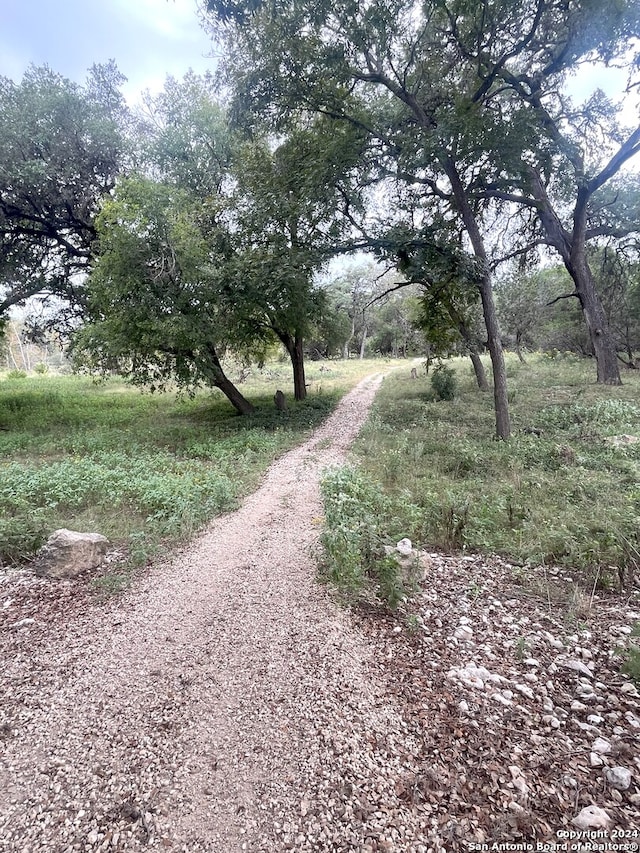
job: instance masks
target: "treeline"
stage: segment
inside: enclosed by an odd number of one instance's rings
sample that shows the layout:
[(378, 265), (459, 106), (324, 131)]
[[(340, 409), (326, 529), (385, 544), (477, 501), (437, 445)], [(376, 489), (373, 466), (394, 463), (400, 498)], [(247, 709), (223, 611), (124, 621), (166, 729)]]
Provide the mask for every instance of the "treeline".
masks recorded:
[[(304, 356), (440, 353), (463, 349), (471, 356), (479, 388), (493, 387), (497, 437), (509, 438), (510, 422), (503, 346), (578, 349), (594, 358), (598, 382), (620, 383), (620, 356), (633, 363), (636, 340), (633, 320), (640, 214), (640, 179), (625, 167), (640, 150), (640, 127), (599, 90), (582, 102), (571, 96), (571, 79), (586, 62), (624, 67), (629, 95), (638, 90), (640, 11), (635, 2), (524, 0), (396, 2), (271, 2), (208, 0), (203, 15), (223, 55), (216, 79), (188, 74), (183, 81), (168, 79), (163, 92), (132, 112), (120, 96), (121, 77), (113, 64), (93, 68), (85, 85), (72, 84), (46, 68), (32, 68), (20, 83), (0, 79), (0, 108), (5, 119), (0, 134), (0, 281), (4, 282), (0, 316), (28, 299), (59, 300), (48, 322), (68, 333), (73, 359), (92, 370), (115, 370), (142, 384), (161, 389), (170, 381), (190, 389), (202, 385), (219, 388), (241, 414), (253, 408), (223, 371), (226, 354), (258, 364), (279, 344), (291, 360), (295, 398), (305, 396)], [(336, 260), (360, 252), (374, 259), (366, 270)], [(491, 383), (479, 356), (485, 349), (491, 358)]]

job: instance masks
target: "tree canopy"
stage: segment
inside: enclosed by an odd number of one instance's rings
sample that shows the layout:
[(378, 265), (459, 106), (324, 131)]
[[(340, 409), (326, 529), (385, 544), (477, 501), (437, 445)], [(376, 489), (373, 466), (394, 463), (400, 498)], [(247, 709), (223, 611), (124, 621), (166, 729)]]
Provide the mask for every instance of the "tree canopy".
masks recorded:
[(19, 84), (7, 78), (0, 78), (0, 111), (4, 119), (0, 131), (0, 317), (10, 308), (37, 294), (60, 296), (74, 304), (82, 299), (82, 274), (88, 270), (96, 235), (95, 220), (101, 202), (113, 189), (125, 156), (126, 110), (119, 89), (124, 79), (112, 64), (93, 67), (84, 86), (75, 84), (45, 67), (30, 67)]
[[(235, 110), (258, 114), (273, 130), (283, 132), (291, 121), (309, 114), (322, 114), (366, 133), (368, 181), (404, 183), (412, 200), (407, 213), (414, 225), (457, 230), (486, 272), (480, 288), (494, 370), (498, 434), (505, 438), (509, 430), (498, 329), (492, 303), (489, 270), (501, 257), (544, 243), (559, 251), (575, 285), (593, 341), (600, 381), (618, 382), (615, 353), (586, 258), (587, 222), (603, 205), (600, 192), (638, 148), (640, 129), (624, 133), (610, 118), (598, 124), (598, 132), (606, 135), (607, 145), (598, 145), (605, 157), (594, 172), (587, 170), (584, 149), (592, 145), (594, 102), (580, 112), (566, 95), (566, 83), (585, 61), (622, 62), (638, 70), (628, 55), (640, 30), (640, 14), (636, 3), (583, 0), (568, 5), (560, 0), (450, 0), (375, 2), (365, 6), (351, 2), (232, 2), (208, 0), (215, 36), (227, 39), (226, 82), (235, 94)], [(533, 229), (522, 244), (523, 224), (511, 229), (503, 224), (519, 210)], [(491, 239), (496, 222), (502, 222), (500, 240)]]

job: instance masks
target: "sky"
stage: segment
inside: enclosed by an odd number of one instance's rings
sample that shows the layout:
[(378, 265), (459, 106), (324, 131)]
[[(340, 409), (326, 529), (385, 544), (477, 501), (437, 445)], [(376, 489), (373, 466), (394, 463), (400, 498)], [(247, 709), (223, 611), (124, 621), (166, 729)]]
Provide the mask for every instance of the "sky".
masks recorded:
[[(197, 0), (0, 0), (0, 74), (18, 81), (30, 63), (38, 65), (47, 64), (55, 71), (77, 82), (83, 82), (91, 65), (114, 59), (119, 69), (129, 80), (122, 89), (129, 102), (135, 104), (144, 90), (161, 91), (168, 73), (179, 79), (191, 68), (198, 73), (215, 70), (215, 60), (211, 58), (212, 42), (200, 26)], [(621, 94), (624, 78), (622, 72), (586, 66), (571, 86), (572, 93), (579, 101), (599, 86), (612, 96)], [(625, 120), (631, 124), (638, 124), (638, 99), (632, 98), (625, 103)]]
[(122, 90), (131, 104), (135, 103), (143, 91), (160, 92), (168, 73), (180, 79), (190, 68), (199, 73), (215, 69), (215, 60), (206, 57), (212, 50), (211, 40), (200, 27), (196, 0), (0, 0), (0, 75), (19, 81), (29, 64), (48, 65), (55, 71), (77, 82), (83, 82), (91, 65), (114, 59), (119, 69), (129, 80)]

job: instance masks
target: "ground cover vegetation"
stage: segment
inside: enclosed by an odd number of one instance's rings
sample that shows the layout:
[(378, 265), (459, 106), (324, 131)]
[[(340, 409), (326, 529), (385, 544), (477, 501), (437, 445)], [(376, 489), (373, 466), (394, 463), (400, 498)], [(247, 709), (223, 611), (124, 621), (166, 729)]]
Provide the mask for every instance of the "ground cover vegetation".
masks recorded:
[(325, 480), (327, 571), (342, 589), (362, 591), (377, 583), (382, 598), (393, 604), (411, 589), (385, 548), (408, 536), (417, 548), (502, 555), (521, 569), (524, 581), (527, 565), (565, 566), (583, 588), (617, 589), (630, 585), (640, 566), (640, 494), (638, 490), (640, 445), (627, 437), (640, 435), (640, 387), (633, 371), (624, 386), (606, 387), (589, 382), (590, 362), (570, 354), (554, 357), (537, 354), (523, 364), (513, 354), (507, 359), (514, 433), (509, 443), (491, 440), (491, 407), (486, 395), (478, 394), (467, 361), (455, 359), (455, 385), (446, 384), (447, 394), (442, 395), (442, 377), (432, 385), (423, 370), (416, 381), (405, 369), (384, 384), (356, 447), (357, 463), (332, 473)]
[(254, 488), (261, 474), (275, 457), (292, 446), (325, 418), (348, 387), (373, 368), (371, 362), (352, 361), (327, 368), (317, 364), (309, 370), (310, 392), (305, 402), (290, 402), (285, 413), (274, 409), (272, 388), (288, 376), (287, 365), (277, 361), (248, 373), (238, 366), (229, 369), (240, 380), (255, 409), (250, 418), (239, 418), (215, 395), (143, 394), (116, 377), (97, 383), (87, 377), (11, 374), (0, 379), (0, 565), (27, 564), (52, 530), (61, 527), (96, 530), (107, 536), (119, 550), (118, 573), (145, 562), (164, 543), (184, 540), (214, 516), (234, 507), (239, 498)]

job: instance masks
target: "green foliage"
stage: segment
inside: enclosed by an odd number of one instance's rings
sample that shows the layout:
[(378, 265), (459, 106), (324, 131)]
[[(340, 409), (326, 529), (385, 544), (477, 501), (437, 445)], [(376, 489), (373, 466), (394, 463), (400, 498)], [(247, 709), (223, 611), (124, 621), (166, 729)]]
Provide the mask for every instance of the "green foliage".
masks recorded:
[[(640, 687), (640, 646), (633, 642), (626, 651), (625, 658), (621, 667), (622, 672), (629, 676), (636, 686)], [(636, 623), (632, 632), (631, 638), (636, 638), (640, 637), (640, 623)]]
[(225, 292), (224, 272), (215, 267), (216, 259), (212, 252), (209, 239), (201, 227), (201, 206), (192, 196), (179, 189), (138, 176), (123, 180), (112, 198), (105, 203), (96, 223), (100, 240), (99, 256), (91, 276), (86, 312), (89, 322), (74, 335), (73, 355), (76, 363), (89, 369), (114, 370), (153, 390), (164, 389), (171, 381), (191, 393), (200, 386), (220, 387), (242, 414), (251, 407), (224, 376), (218, 352), (233, 341), (235, 303)]
[(126, 109), (119, 88), (124, 80), (113, 64), (93, 67), (85, 86), (80, 86), (44, 67), (30, 67), (19, 84), (5, 77), (0, 78), (0, 109), (3, 119), (0, 135), (0, 281), (4, 282), (0, 294), (0, 314), (34, 294), (53, 293), (66, 299), (74, 306), (78, 305), (83, 286), (74, 274), (86, 271), (95, 238), (94, 221), (100, 201), (112, 191), (123, 158)]
[(431, 378), (431, 384), (437, 399), (443, 401), (448, 401), (453, 400), (456, 394), (457, 386), (456, 374), (453, 369), (444, 364), (439, 364), (433, 372)]
[[(181, 540), (191, 535), (210, 518), (235, 506), (238, 498), (253, 487), (270, 461), (297, 442), (328, 415), (345, 387), (357, 377), (337, 373), (332, 388), (311, 394), (304, 403), (292, 403), (285, 414), (274, 411), (272, 382), (252, 378), (246, 384), (257, 408), (250, 419), (235, 418), (219, 400), (208, 395), (178, 399), (173, 395), (145, 395), (111, 379), (99, 384), (76, 377), (34, 377), (27, 382), (5, 379), (0, 384), (0, 563), (20, 563), (29, 560), (53, 529), (60, 527), (97, 530), (127, 549), (131, 566), (143, 565), (165, 540)], [(118, 585), (118, 579), (104, 582)]]
[(321, 486), (325, 512), (325, 525), (322, 537), (328, 565), (328, 576), (340, 590), (351, 596), (356, 596), (372, 585), (379, 596), (391, 607), (396, 607), (405, 592), (397, 561), (392, 557), (386, 556), (384, 546), (386, 537), (384, 526), (389, 520), (391, 504), (380, 492), (373, 481), (354, 469), (346, 467), (331, 472), (324, 479)]
[(491, 402), (475, 390), (466, 369), (457, 370), (458, 394), (447, 406), (432, 401), (400, 372), (384, 384), (356, 447), (361, 463), (354, 476), (363, 476), (384, 509), (375, 531), (381, 542), (393, 541), (393, 536), (405, 536), (436, 548), (498, 553), (520, 563), (561, 564), (585, 575), (608, 578), (617, 585), (620, 577), (637, 575), (640, 564), (640, 504), (637, 473), (640, 451), (635, 443), (616, 447), (608, 438), (623, 434), (640, 435), (640, 407), (637, 403), (640, 379), (632, 372), (625, 387), (602, 389), (588, 381), (589, 364), (577, 359), (553, 363), (534, 355), (526, 366), (512, 359), (507, 366), (518, 366), (511, 377), (516, 394), (513, 402), (514, 436), (508, 444), (492, 440)]

